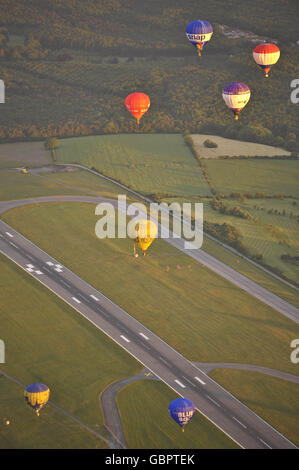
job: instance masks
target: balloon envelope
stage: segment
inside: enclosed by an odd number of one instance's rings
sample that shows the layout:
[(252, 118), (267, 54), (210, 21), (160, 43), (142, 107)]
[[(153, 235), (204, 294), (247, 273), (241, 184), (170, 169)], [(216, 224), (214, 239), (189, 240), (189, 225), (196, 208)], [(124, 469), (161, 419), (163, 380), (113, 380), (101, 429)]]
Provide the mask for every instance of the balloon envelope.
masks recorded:
[(144, 219), (145, 220), (139, 220), (136, 225), (136, 229), (137, 233), (136, 241), (143, 252), (145, 252), (152, 243), (156, 237), (157, 235), (157, 226), (153, 221)]
[(254, 61), (264, 70), (266, 78), (271, 68), (279, 59), (280, 55), (280, 51), (278, 47), (274, 44), (270, 43), (264, 43), (255, 47), (253, 54)]
[(24, 395), (25, 399), (29, 406), (33, 408), (36, 412), (38, 416), (39, 414), (39, 410), (46, 405), (49, 399), (50, 391), (47, 385), (40, 383), (33, 383), (27, 387), (24, 393)]
[(200, 20), (196, 20), (189, 23), (186, 29), (186, 35), (188, 39), (196, 48), (200, 57), (201, 51), (206, 43), (211, 39), (213, 33), (213, 29), (210, 23), (206, 21)]
[(227, 105), (235, 115), (235, 119), (238, 119), (238, 115), (248, 102), (250, 98), (251, 93), (249, 87), (245, 84), (241, 82), (232, 82), (225, 87), (222, 92), (222, 95), (226, 105)]
[(140, 119), (148, 110), (150, 106), (150, 99), (146, 94), (137, 92), (131, 94), (126, 97), (125, 101), (125, 105), (128, 111), (137, 119), (137, 123), (139, 124)]
[(195, 412), (195, 407), (192, 401), (188, 399), (184, 398), (177, 398), (171, 402), (168, 408), (171, 417), (182, 427), (188, 423), (191, 419), (193, 416)]

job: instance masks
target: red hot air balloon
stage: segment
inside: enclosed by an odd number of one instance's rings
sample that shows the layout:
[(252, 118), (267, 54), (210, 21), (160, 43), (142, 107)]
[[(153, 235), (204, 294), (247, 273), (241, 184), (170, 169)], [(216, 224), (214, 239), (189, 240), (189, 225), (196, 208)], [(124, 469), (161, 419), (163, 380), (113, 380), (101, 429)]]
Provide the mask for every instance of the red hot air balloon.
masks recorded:
[(255, 61), (264, 71), (267, 78), (268, 74), (273, 65), (279, 60), (280, 55), (280, 51), (278, 47), (274, 44), (270, 43), (263, 43), (257, 46), (256, 46), (253, 52), (253, 57)]
[(125, 101), (125, 105), (127, 109), (137, 120), (138, 126), (139, 124), (140, 118), (147, 112), (150, 106), (150, 99), (146, 94), (137, 92), (131, 94), (126, 97)]

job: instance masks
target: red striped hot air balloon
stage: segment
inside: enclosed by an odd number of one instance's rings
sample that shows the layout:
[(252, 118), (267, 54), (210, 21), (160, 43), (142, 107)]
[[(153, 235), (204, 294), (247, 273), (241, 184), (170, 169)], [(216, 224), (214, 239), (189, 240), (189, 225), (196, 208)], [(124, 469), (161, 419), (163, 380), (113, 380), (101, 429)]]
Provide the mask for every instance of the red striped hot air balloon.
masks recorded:
[(280, 55), (280, 51), (278, 47), (274, 44), (270, 43), (264, 43), (255, 47), (253, 53), (253, 57), (255, 61), (264, 71), (267, 78), (269, 73), (269, 72), (272, 67), (279, 59)]
[(139, 124), (140, 118), (147, 112), (150, 106), (150, 99), (147, 95), (143, 93), (136, 92), (127, 96), (125, 100), (125, 105), (127, 109), (137, 120), (138, 126)]

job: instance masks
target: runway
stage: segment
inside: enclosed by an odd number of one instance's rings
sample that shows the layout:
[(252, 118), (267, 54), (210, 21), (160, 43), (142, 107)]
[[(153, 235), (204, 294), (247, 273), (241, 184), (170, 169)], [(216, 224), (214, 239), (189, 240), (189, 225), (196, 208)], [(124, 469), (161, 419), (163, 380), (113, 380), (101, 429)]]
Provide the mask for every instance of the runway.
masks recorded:
[[(296, 448), (296, 446), (215, 382), (206, 374), (122, 309), (111, 301), (64, 266), (2, 221), (0, 221), (0, 252), (11, 260), (91, 322), (141, 363), (161, 380), (179, 394), (192, 400), (199, 411), (243, 448)], [(84, 202), (99, 202), (100, 198), (71, 197), (71, 200), (84, 200)], [(59, 196), (58, 198), (35, 198), (32, 202), (47, 202), (44, 200), (67, 200)], [(22, 204), (15, 202), (1, 203), (0, 211), (4, 211), (4, 205), (11, 207)]]

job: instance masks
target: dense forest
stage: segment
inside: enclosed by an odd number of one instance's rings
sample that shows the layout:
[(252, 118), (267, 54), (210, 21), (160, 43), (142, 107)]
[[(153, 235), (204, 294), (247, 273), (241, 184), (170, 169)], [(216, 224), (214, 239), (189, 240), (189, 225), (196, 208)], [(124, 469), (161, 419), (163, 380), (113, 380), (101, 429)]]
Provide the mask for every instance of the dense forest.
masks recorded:
[[(135, 0), (87, 0), (83, 2), (78, 0), (0, 0), (1, 15), (0, 32), (0, 77), (6, 85), (6, 102), (0, 116), (0, 137), (2, 141), (37, 139), (52, 136), (70, 136), (124, 132), (199, 132), (282, 146), (295, 153), (299, 152), (298, 132), (299, 126), (298, 106), (290, 102), (290, 82), (299, 76), (298, 14), (299, 5), (296, 0), (270, 0), (245, 2), (241, 0), (182, 1), (172, 0), (142, 2)], [(221, 92), (224, 86), (231, 81), (242, 81), (248, 84), (252, 92), (251, 100), (236, 123), (223, 101)], [(187, 23), (199, 17), (207, 20), (213, 25), (214, 35), (199, 59), (184, 35)], [(263, 39), (276, 41), (281, 50), (281, 57), (267, 80), (252, 59), (252, 49)], [(123, 103), (126, 95), (134, 91), (143, 91), (151, 97), (151, 107), (138, 129), (134, 120), (127, 112)], [(246, 33), (239, 38), (227, 33), (227, 28), (232, 32), (236, 29)]]

